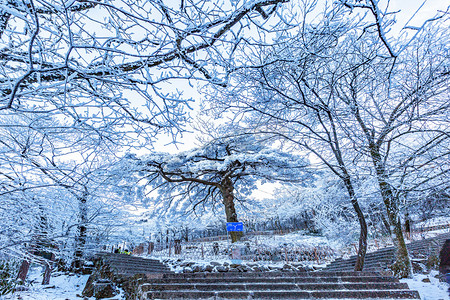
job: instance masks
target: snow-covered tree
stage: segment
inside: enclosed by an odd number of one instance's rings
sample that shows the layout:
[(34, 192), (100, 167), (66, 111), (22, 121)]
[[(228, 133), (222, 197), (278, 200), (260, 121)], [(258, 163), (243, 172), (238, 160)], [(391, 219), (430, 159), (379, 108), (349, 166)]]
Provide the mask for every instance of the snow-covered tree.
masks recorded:
[[(163, 208), (173, 215), (177, 211), (185, 212), (203, 206), (214, 207), (219, 203), (223, 204), (227, 222), (239, 222), (235, 206), (235, 200), (242, 200), (253, 192), (257, 181), (273, 181), (302, 182), (308, 177), (306, 174), (308, 163), (302, 156), (284, 153), (266, 146), (249, 134), (243, 136), (223, 138), (213, 140), (199, 148), (177, 154), (156, 153), (138, 158), (129, 156), (129, 161), (134, 161), (134, 169), (142, 173), (145, 179), (145, 183), (158, 190), (159, 196), (157, 202), (163, 202)], [(240, 237), (240, 233), (231, 233), (232, 241), (237, 241)]]
[(390, 14), (378, 7), (378, 1), (341, 1), (351, 11), (360, 9), (369, 14), (358, 22), (342, 18), (342, 7), (336, 6), (325, 14), (321, 22), (311, 25), (305, 23), (298, 35), (280, 34), (278, 42), (266, 47), (256, 47), (250, 55), (242, 54), (248, 65), (258, 66), (237, 71), (233, 88), (213, 94), (210, 105), (220, 112), (227, 110), (242, 114), (236, 120), (246, 120), (250, 127), (260, 132), (270, 133), (311, 151), (346, 184), (351, 200), (356, 201), (351, 175), (374, 173), (392, 232), (393, 241), (397, 249), (396, 263), (392, 266), (398, 277), (410, 276), (411, 268), (401, 229), (400, 210), (402, 199), (408, 191), (419, 187), (448, 186), (448, 164), (443, 163), (448, 157), (448, 58), (446, 47), (449, 39), (446, 14), (442, 12), (421, 27), (414, 28), (417, 34), (402, 36), (396, 39), (387, 37), (386, 33), (392, 24), (389, 19)]
[(402, 199), (411, 190), (419, 190), (425, 188), (444, 186), (448, 183), (448, 174), (450, 170), (445, 163), (449, 157), (449, 120), (448, 110), (450, 106), (448, 91), (450, 75), (445, 48), (450, 38), (444, 24), (434, 23), (433, 27), (422, 31), (401, 53), (385, 58), (386, 53), (382, 49), (371, 48), (375, 52), (368, 57), (359, 54), (370, 45), (357, 45), (346, 51), (346, 57), (341, 61), (349, 71), (335, 82), (335, 93), (341, 103), (345, 103), (348, 112), (352, 117), (351, 122), (344, 122), (348, 132), (358, 133), (353, 140), (355, 144), (371, 161), (392, 230), (394, 241), (397, 247), (397, 261), (393, 267), (396, 274), (401, 277), (411, 276), (411, 267), (403, 238), (400, 218)]
[[(232, 59), (235, 47), (254, 42), (250, 33), (254, 27), (272, 30), (277, 22), (269, 23), (278, 7), (287, 0), (226, 1), (218, 3), (199, 1), (134, 1), (129, 0), (109, 1), (73, 1), (9, 0), (0, 2), (0, 118), (3, 122), (0, 126), (0, 187), (1, 199), (11, 211), (19, 211), (24, 207), (30, 207), (29, 213), (34, 215), (37, 199), (32, 193), (63, 195), (72, 204), (76, 203), (78, 220), (69, 219), (74, 222), (66, 226), (78, 228), (78, 250), (83, 248), (87, 224), (92, 224), (92, 218), (101, 214), (101, 203), (110, 201), (103, 195), (125, 196), (125, 191), (109, 191), (109, 184), (121, 176), (108, 174), (105, 169), (124, 148), (149, 145), (158, 133), (169, 133), (175, 138), (189, 118), (186, 110), (191, 100), (185, 93), (195, 81), (205, 81), (220, 85), (226, 85), (228, 61)], [(5, 224), (26, 224), (5, 213)], [(44, 198), (45, 205), (51, 203), (51, 198)], [(68, 217), (61, 212), (59, 218)]]
[(106, 171), (111, 162), (110, 157), (115, 149), (114, 144), (111, 140), (109, 147), (101, 149), (107, 143), (100, 143), (94, 138), (87, 138), (76, 128), (50, 117), (33, 114), (23, 114), (15, 116), (5, 116), (0, 122), (0, 150), (2, 154), (0, 166), (0, 191), (2, 206), (6, 211), (22, 213), (18, 214), (1, 213), (0, 219), (7, 229), (1, 233), (4, 247), (20, 253), (31, 252), (30, 247), (24, 246), (37, 243), (36, 222), (45, 216), (49, 224), (56, 225), (46, 232), (46, 239), (58, 245), (62, 252), (72, 251), (72, 256), (63, 255), (69, 260), (74, 260), (74, 266), (78, 268), (82, 265), (82, 259), (87, 239), (91, 239), (89, 226), (95, 228), (96, 220), (112, 211), (106, 204), (112, 205), (107, 193), (111, 194), (112, 178)]
[(233, 74), (235, 84), (227, 89), (216, 89), (208, 104), (215, 112), (226, 109), (238, 115), (244, 115), (246, 122), (252, 131), (266, 134), (291, 145), (295, 148), (312, 153), (321, 163), (322, 167), (327, 168), (342, 181), (347, 191), (349, 199), (357, 216), (360, 228), (358, 256), (354, 269), (358, 271), (363, 269), (365, 256), (367, 249), (367, 224), (355, 191), (353, 163), (355, 154), (352, 144), (341, 129), (334, 105), (320, 87), (321, 75), (330, 60), (320, 60), (321, 56), (329, 57), (336, 45), (336, 40), (346, 32), (358, 28), (358, 21), (342, 20), (341, 15), (346, 10), (341, 7), (323, 13), (321, 21), (313, 25), (305, 24), (300, 31), (293, 36), (288, 32), (282, 33), (273, 45), (256, 47), (250, 55), (242, 54), (245, 65), (258, 67), (243, 68)]
[[(267, 21), (279, 5), (289, 0), (225, 1), (219, 3), (200, 1), (183, 1), (179, 2), (154, 0), (136, 1), (132, 0), (106, 1), (35, 1), (8, 0), (0, 2), (0, 36), (2, 45), (0, 49), (0, 111), (48, 113), (70, 121), (76, 126), (99, 136), (116, 131), (129, 134), (135, 133), (135, 144), (147, 142), (160, 132), (176, 135), (188, 117), (186, 109), (191, 98), (182, 94), (194, 81), (201, 80), (222, 85), (226, 84), (227, 65), (236, 47), (254, 41), (250, 34), (253, 27), (259, 27), (271, 30), (278, 25)], [(131, 143), (131, 139), (122, 143)]]

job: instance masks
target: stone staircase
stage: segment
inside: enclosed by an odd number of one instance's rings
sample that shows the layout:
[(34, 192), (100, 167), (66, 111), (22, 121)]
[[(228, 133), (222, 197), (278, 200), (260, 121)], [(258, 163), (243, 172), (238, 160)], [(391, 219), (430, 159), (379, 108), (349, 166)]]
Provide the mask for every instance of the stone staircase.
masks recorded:
[[(388, 276), (382, 270), (386, 269), (393, 259), (395, 250), (391, 247), (382, 249), (366, 255), (365, 267), (363, 272), (353, 272), (356, 256), (346, 260), (340, 259), (333, 262), (324, 269), (315, 272), (301, 271), (237, 272), (220, 272), (174, 273), (160, 261), (122, 254), (100, 253), (96, 255), (111, 272), (114, 278), (122, 278), (122, 286), (131, 299), (283, 299), (420, 299), (419, 292), (409, 290), (407, 283), (400, 283), (398, 279)], [(450, 232), (436, 237), (412, 242), (406, 246), (412, 256), (428, 255), (434, 251), (439, 251), (446, 239), (450, 239)]]
[[(424, 256), (427, 257), (431, 253), (440, 249), (443, 245), (446, 239), (450, 239), (450, 231), (449, 233), (445, 233), (435, 237), (411, 242), (407, 246), (410, 256), (419, 258)], [(366, 254), (364, 266), (364, 271), (378, 271), (387, 269), (389, 265), (393, 263), (394, 259), (395, 251), (394, 247), (388, 247)], [(339, 258), (332, 262), (323, 269), (323, 271), (353, 271), (356, 261), (356, 254), (348, 259)]]
[(96, 254), (96, 259), (101, 259), (105, 265), (108, 265), (110, 271), (117, 275), (132, 276), (138, 274), (150, 274), (157, 273), (155, 274), (173, 273), (169, 268), (158, 260), (153, 259), (149, 259), (123, 254), (101, 252)]
[(378, 272), (319, 272), (242, 272), (178, 274), (162, 274), (157, 278), (148, 278), (143, 280), (138, 289), (138, 299), (277, 299), (420, 299), (418, 292), (409, 290), (407, 284), (401, 283), (396, 278), (383, 276)]

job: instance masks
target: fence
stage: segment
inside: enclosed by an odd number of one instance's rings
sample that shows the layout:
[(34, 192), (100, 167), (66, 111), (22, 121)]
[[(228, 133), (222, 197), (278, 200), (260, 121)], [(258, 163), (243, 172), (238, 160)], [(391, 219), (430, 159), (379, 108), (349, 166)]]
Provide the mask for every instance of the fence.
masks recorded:
[[(248, 240), (250, 236), (264, 236), (281, 235), (288, 234), (288, 233), (296, 231), (296, 230), (287, 229), (285, 230), (274, 230), (260, 231), (256, 231), (246, 232), (244, 237), (240, 240), (244, 241)], [(205, 242), (218, 241), (222, 241), (227, 240), (228, 236), (226, 235), (216, 235), (218, 236), (213, 236), (198, 238), (192, 239), (191, 242)]]
[(265, 245), (256, 245), (248, 242), (235, 244), (220, 241), (211, 243), (195, 242), (184, 242), (180, 244), (174, 242), (166, 244), (161, 243), (155, 244), (151, 255), (158, 258), (179, 258), (185, 260), (201, 259), (206, 260), (217, 260), (236, 259), (248, 261), (260, 261), (283, 262), (289, 263), (292, 262), (305, 262), (321, 264), (333, 260), (336, 256), (334, 250), (327, 246), (293, 246), (273, 247)]

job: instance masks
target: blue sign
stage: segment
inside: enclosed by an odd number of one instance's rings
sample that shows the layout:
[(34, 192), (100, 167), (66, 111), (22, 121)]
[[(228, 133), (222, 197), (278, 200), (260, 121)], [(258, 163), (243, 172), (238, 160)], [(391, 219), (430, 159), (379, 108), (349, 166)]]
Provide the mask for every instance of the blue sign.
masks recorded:
[(243, 223), (241, 222), (229, 222), (226, 224), (226, 228), (228, 232), (242, 232), (243, 230)]

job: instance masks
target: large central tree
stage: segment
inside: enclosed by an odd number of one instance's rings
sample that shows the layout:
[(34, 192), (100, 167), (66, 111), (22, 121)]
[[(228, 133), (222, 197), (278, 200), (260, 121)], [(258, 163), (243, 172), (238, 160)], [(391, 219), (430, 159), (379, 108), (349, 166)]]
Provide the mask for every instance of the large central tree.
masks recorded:
[[(239, 222), (235, 206), (235, 199), (242, 200), (244, 196), (249, 196), (255, 188), (258, 180), (271, 181), (300, 182), (306, 179), (306, 168), (308, 164), (303, 157), (284, 153), (265, 146), (261, 142), (256, 140), (253, 136), (244, 135), (239, 137), (216, 139), (199, 148), (177, 154), (158, 153), (135, 159), (136, 169), (145, 175), (147, 183), (157, 189), (160, 195), (160, 201), (166, 202), (166, 209), (195, 209), (200, 205), (204, 205), (222, 203), (225, 211), (227, 222)], [(232, 243), (240, 240), (241, 234), (233, 232), (231, 233)]]

